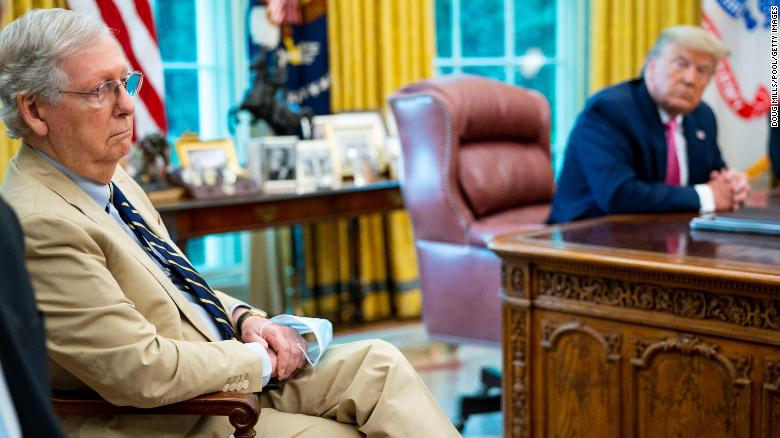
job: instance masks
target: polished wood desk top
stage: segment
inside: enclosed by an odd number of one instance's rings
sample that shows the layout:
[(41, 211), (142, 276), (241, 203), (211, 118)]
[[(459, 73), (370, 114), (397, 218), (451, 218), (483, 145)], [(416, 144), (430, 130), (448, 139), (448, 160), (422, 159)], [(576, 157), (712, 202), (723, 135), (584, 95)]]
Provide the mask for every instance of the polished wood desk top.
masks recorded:
[(570, 260), (579, 260), (583, 262), (598, 262), (616, 266), (660, 269), (667, 272), (709, 275), (721, 278), (725, 275), (735, 277), (749, 276), (752, 280), (761, 279), (768, 283), (780, 285), (780, 236), (771, 236), (737, 233), (698, 231), (690, 229), (688, 223), (695, 216), (691, 214), (674, 214), (670, 215), (636, 215), (612, 216), (552, 227), (533, 233), (498, 236), (489, 246), (497, 252), (538, 256), (565, 256)]
[(239, 196), (215, 200), (188, 200), (158, 207), (160, 213), (173, 238), (180, 241), (205, 235), (271, 227), (316, 222), (341, 218), (354, 217), (364, 214), (385, 212), (404, 208), (398, 181), (381, 181), (364, 185), (345, 184), (338, 188), (321, 189), (302, 192), (259, 193), (246, 196)]

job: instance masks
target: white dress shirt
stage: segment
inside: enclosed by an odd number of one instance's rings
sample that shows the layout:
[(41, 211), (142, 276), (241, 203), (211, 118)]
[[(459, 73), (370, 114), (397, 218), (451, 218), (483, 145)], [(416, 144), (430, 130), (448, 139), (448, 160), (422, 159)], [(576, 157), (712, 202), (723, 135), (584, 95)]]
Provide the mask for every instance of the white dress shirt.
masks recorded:
[[(683, 116), (679, 115), (676, 118), (677, 125), (674, 133), (675, 143), (675, 150), (677, 155), (680, 172), (680, 186), (688, 186), (689, 174), (687, 150), (687, 142), (684, 135), (683, 126)], [(715, 204), (714, 195), (710, 186), (706, 184), (696, 184), (694, 187), (698, 195), (700, 202), (700, 213), (703, 214), (715, 212)], [(665, 127), (671, 118), (664, 110), (659, 107), (658, 109), (661, 120)]]
[(0, 438), (21, 438), (21, 428), (18, 419), (4, 375), (1, 362), (0, 365)]

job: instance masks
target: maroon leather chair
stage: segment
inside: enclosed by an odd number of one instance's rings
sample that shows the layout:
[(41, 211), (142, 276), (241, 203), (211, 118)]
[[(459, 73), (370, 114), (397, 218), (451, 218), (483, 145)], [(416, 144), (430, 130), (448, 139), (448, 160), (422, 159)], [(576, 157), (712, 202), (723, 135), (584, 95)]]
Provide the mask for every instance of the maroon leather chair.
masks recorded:
[(499, 342), (501, 321), (500, 298), (500, 260), (486, 245), (492, 237), (501, 233), (539, 229), (547, 218), (554, 186), (550, 155), (550, 110), (546, 99), (538, 92), (476, 76), (457, 75), (425, 80), (402, 88), (389, 98), (397, 122), (403, 153), (402, 194), (413, 224), (423, 297), (423, 320), (430, 334), (439, 337)]

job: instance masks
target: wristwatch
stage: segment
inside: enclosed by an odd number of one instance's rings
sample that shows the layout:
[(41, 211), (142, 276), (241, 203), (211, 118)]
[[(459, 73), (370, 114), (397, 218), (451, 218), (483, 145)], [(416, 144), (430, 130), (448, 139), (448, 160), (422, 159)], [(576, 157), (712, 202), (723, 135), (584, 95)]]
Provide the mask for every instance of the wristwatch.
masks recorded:
[(246, 311), (239, 316), (236, 322), (236, 332), (238, 339), (243, 342), (242, 335), (242, 325), (244, 321), (248, 318), (252, 316), (256, 316), (264, 318), (269, 318), (267, 312), (258, 309), (252, 308)]

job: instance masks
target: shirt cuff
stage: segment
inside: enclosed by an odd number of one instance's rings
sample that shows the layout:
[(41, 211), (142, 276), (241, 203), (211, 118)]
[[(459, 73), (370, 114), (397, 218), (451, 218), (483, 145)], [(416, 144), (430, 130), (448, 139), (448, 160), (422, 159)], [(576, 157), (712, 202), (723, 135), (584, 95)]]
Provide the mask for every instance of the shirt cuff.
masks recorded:
[(706, 214), (711, 213), (715, 211), (715, 204), (714, 195), (711, 189), (708, 184), (698, 184), (694, 186), (694, 187), (698, 195), (700, 203), (700, 208), (699, 212), (702, 214)]
[(271, 362), (270, 357), (264, 347), (258, 343), (252, 343), (243, 344), (259, 354), (261, 358), (263, 375), (262, 378), (262, 387), (266, 386), (270, 380), (272, 372), (272, 366)]

